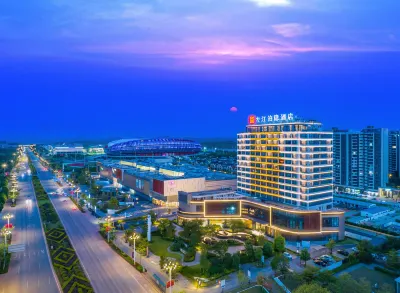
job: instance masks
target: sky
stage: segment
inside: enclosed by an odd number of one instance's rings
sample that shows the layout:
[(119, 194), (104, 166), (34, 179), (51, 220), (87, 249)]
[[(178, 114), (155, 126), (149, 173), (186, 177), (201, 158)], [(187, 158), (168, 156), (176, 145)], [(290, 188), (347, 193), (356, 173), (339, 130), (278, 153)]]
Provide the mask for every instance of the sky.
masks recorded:
[[(369, 125), (400, 130), (400, 21), (399, 17), (400, 1), (396, 0), (181, 0), (36, 0), (32, 1), (0, 1), (0, 109), (3, 123), (0, 129), (0, 140), (34, 143), (57, 141), (86, 140), (166, 136), (177, 137), (235, 139), (236, 133), (243, 131), (249, 114), (263, 115), (287, 113), (321, 121), (326, 128), (360, 129)], [(229, 111), (231, 107), (237, 107), (237, 112)]]

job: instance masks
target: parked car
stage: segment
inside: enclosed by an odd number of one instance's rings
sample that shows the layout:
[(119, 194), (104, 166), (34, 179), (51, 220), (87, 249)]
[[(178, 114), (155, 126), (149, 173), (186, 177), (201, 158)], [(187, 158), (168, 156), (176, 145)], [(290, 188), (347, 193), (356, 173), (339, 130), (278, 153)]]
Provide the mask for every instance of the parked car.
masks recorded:
[(317, 265), (325, 267), (326, 265), (326, 263), (320, 259), (317, 258), (312, 261)]
[(336, 253), (343, 255), (344, 256), (348, 256), (349, 254), (349, 252), (345, 250), (340, 249), (336, 251), (338, 252)]
[(358, 252), (358, 248), (357, 247), (353, 247), (351, 248), (354, 252)]
[(290, 260), (292, 260), (292, 255), (287, 252), (284, 252), (283, 255)]

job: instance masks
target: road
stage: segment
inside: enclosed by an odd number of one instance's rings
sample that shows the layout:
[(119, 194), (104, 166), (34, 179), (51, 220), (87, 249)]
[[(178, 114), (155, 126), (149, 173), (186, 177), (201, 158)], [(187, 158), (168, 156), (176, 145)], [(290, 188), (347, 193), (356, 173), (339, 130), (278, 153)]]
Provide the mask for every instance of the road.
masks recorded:
[[(107, 293), (111, 292), (116, 293), (126, 293), (130, 292), (135, 293), (142, 293), (159, 292), (155, 285), (147, 279), (108, 246), (98, 232), (98, 220), (88, 213), (82, 213), (78, 210), (73, 210), (74, 205), (68, 198), (56, 195), (51, 195), (50, 197), (57, 211), (71, 241), (96, 293)], [(34, 155), (30, 153), (33, 162), (38, 172), (39, 177), (46, 192), (55, 192), (59, 187), (52, 179), (52, 174), (45, 170)]]
[[(35, 293), (51, 293), (60, 292), (53, 274), (49, 259), (40, 221), (38, 208), (36, 202), (33, 191), (33, 187), (29, 176), (22, 177), (18, 175), (19, 187), (22, 189), (17, 200), (17, 206), (12, 208), (6, 203), (0, 217), (9, 212), (15, 216), (10, 221), (15, 227), (12, 233), (13, 235), (12, 244), (25, 244), (25, 252), (13, 253), (8, 273), (0, 276), (0, 293), (20, 293), (24, 292)], [(31, 203), (25, 203), (30, 199)], [(26, 163), (23, 164), (27, 167)]]

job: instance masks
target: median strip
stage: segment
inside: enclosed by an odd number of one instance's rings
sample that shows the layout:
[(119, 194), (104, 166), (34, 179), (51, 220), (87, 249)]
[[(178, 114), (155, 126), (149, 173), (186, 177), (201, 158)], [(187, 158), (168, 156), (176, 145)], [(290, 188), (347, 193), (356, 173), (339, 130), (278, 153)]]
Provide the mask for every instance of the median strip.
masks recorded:
[(48, 247), (49, 247), (50, 255), (53, 266), (64, 293), (94, 293), (94, 289), (91, 285), (89, 280), (83, 270), (77, 255), (71, 244), (71, 243), (67, 234), (50, 199), (44, 189), (37, 175), (36, 169), (29, 158), (29, 164), (32, 174), (32, 181), (40, 213)]

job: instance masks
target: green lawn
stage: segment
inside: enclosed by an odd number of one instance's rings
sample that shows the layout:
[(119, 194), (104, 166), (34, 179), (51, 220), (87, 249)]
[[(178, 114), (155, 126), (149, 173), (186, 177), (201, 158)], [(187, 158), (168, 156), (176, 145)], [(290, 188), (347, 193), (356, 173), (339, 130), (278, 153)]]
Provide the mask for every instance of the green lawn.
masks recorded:
[(266, 293), (266, 292), (261, 286), (257, 285), (252, 285), (254, 286), (248, 289), (242, 288), (238, 288), (234, 290), (228, 292), (231, 293), (262, 293)]
[(190, 279), (194, 279), (194, 277), (201, 277), (201, 267), (198, 263), (198, 265), (190, 266), (186, 266), (182, 268), (181, 274), (186, 277)]
[(165, 240), (163, 239), (159, 236), (152, 236), (152, 241), (149, 246), (150, 251), (154, 253), (155, 255), (160, 256), (165, 255), (163, 256), (174, 258), (179, 261), (183, 260), (182, 259), (182, 255), (178, 253), (168, 251), (168, 247), (172, 244), (172, 241)]
[(384, 283), (390, 284), (389, 285), (393, 286), (393, 289), (395, 289), (395, 285), (394, 278), (388, 275), (378, 271), (372, 270), (368, 268), (364, 267), (362, 267), (358, 269), (349, 273), (353, 278), (357, 280), (361, 278), (364, 278), (371, 283), (372, 287), (377, 282), (380, 288)]

